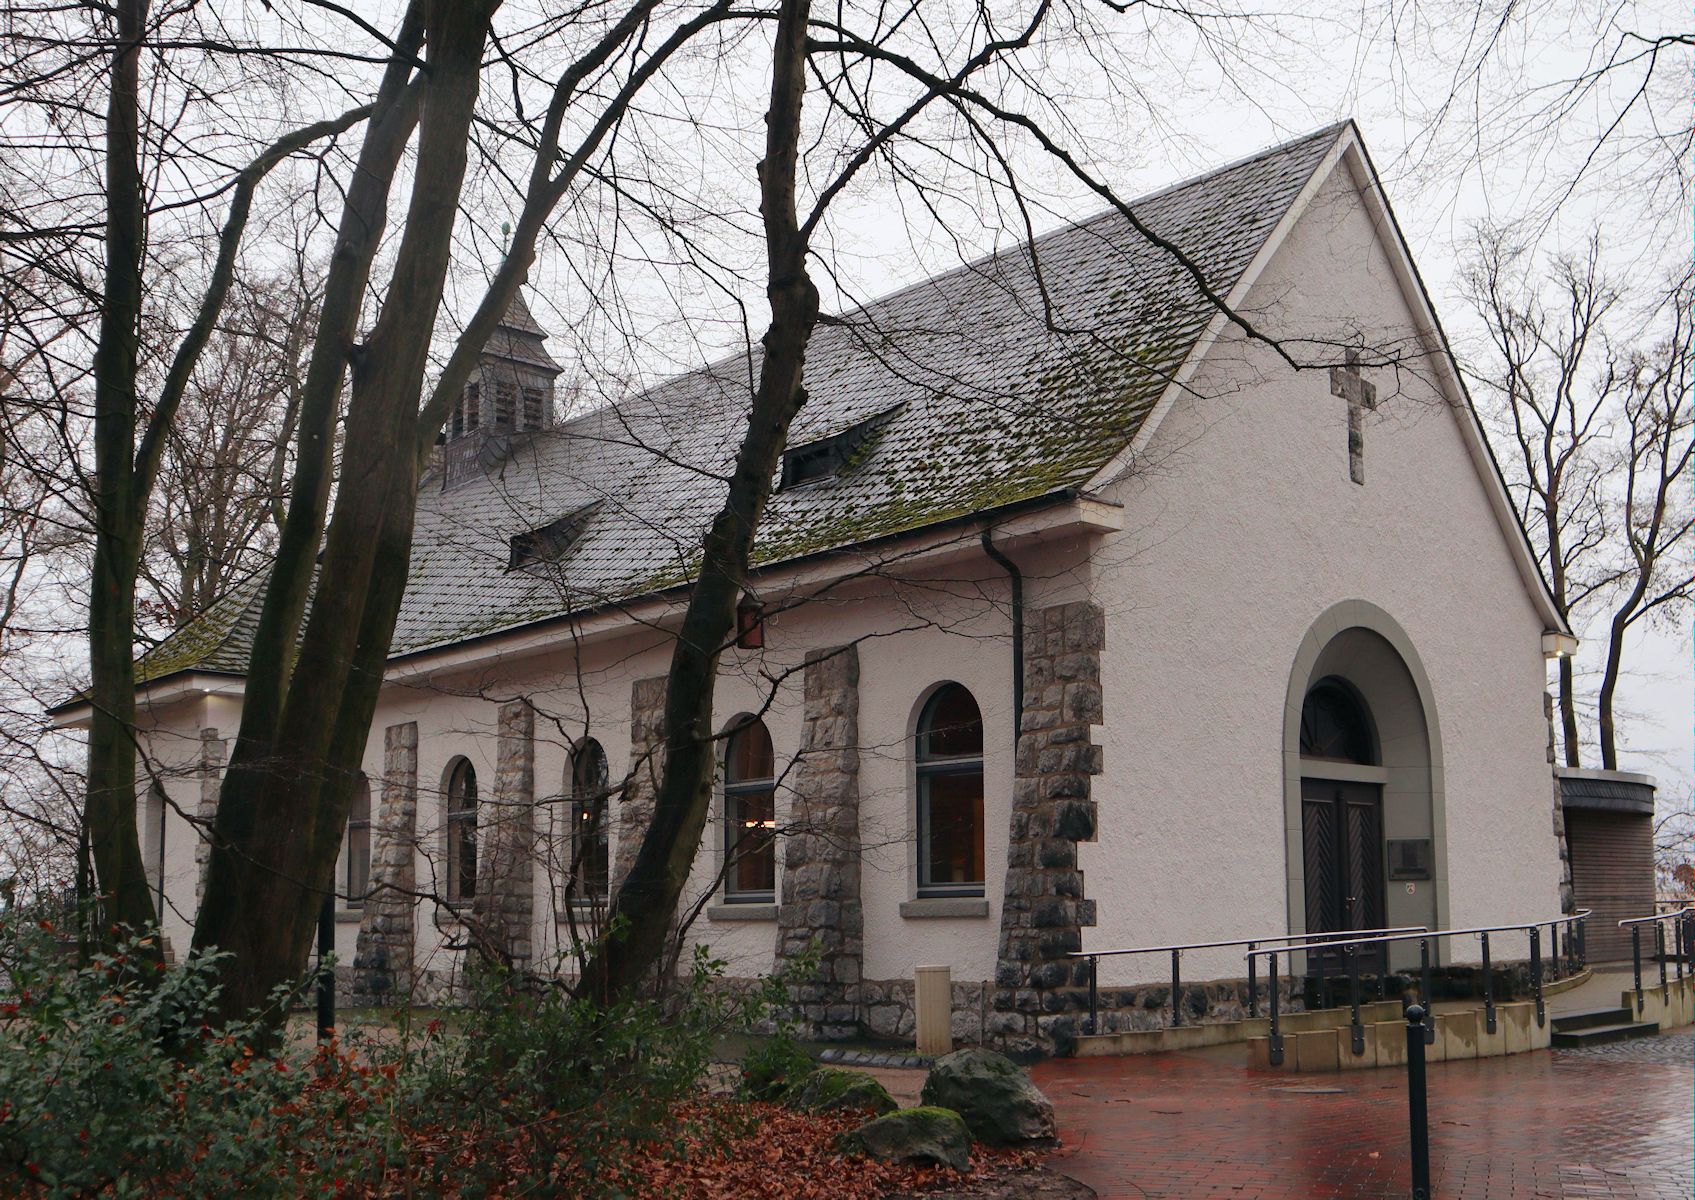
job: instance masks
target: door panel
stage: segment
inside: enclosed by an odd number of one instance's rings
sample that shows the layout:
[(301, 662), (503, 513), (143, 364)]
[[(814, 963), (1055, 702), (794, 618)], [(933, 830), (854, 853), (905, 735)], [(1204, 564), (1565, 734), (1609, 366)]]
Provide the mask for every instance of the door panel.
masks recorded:
[[(1384, 893), (1381, 789), (1376, 785), (1303, 779), (1303, 830), (1307, 931), (1314, 933), (1340, 933), (1350, 930), (1383, 928), (1387, 901)], [(1370, 974), (1382, 971), (1386, 958), (1383, 945), (1361, 948), (1360, 969)], [(1343, 957), (1339, 949), (1309, 952), (1309, 970), (1315, 955), (1323, 955), (1325, 972), (1343, 969)]]

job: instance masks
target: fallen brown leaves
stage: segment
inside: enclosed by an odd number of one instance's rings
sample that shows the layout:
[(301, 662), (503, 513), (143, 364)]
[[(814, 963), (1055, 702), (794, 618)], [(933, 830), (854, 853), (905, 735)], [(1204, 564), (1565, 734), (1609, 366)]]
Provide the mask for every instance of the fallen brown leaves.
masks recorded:
[[(692, 1128), (710, 1129), (727, 1120), (744, 1128), (728, 1137), (687, 1139), (683, 1155), (649, 1155), (642, 1169), (649, 1183), (641, 1200), (677, 1197), (686, 1200), (878, 1200), (892, 1193), (936, 1192), (959, 1188), (969, 1177), (946, 1168), (904, 1167), (840, 1153), (833, 1148), (838, 1135), (864, 1122), (866, 1114), (800, 1114), (772, 1104), (723, 1099), (687, 1105), (679, 1115)], [(977, 1147), (973, 1154), (974, 1165), (1034, 1163), (1036, 1156), (1028, 1151), (996, 1151)], [(703, 1111), (717, 1104), (736, 1111)]]

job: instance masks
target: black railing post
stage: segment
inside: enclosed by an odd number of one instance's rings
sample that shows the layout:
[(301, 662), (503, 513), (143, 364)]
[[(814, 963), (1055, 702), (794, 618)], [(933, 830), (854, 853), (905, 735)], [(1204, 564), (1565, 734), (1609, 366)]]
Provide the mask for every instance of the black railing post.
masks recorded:
[(1661, 921), (1654, 921), (1656, 945), (1656, 955), (1659, 966), (1659, 980), (1663, 1000), (1668, 981), (1667, 972), (1665, 938), (1665, 923)]
[(333, 970), (330, 963), (334, 950), (334, 893), (326, 893), (320, 908), (317, 943), (319, 975), (317, 993), (316, 1033), (318, 1041), (326, 1041), (333, 1037), (335, 1022), (335, 1000)]
[(1170, 1024), (1174, 1027), (1181, 1025), (1182, 1021), (1181, 1000), (1181, 982), (1180, 961), (1181, 951), (1174, 948), (1171, 952), (1171, 1017)]
[(1544, 1027), (1546, 1023), (1546, 1016), (1543, 992), (1541, 943), (1539, 926), (1532, 926), (1529, 931), (1529, 944), (1531, 979), (1538, 1027)]
[(1561, 977), (1560, 956), (1559, 926), (1557, 922), (1551, 922), (1549, 930), (1548, 960), (1550, 979), (1557, 982)]
[(1640, 933), (1640, 924), (1631, 926), (1633, 967), (1633, 979), (1638, 1015), (1642, 1014), (1644, 1003), (1641, 970), (1641, 956)]
[(1488, 932), (1480, 933), (1486, 1024), (1486, 1031), (1491, 1034), (1497, 1033), (1497, 1016), (1495, 1007), (1489, 937)]
[(1429, 938), (1420, 938), (1420, 961), (1419, 1004), (1424, 1015), (1424, 1040), (1426, 1044), (1433, 1044), (1435, 1035), (1434, 1018), (1432, 1014), (1430, 943)]
[(1577, 942), (1577, 951), (1578, 965), (1580, 969), (1587, 966), (1586, 935), (1587, 917), (1579, 917), (1575, 923)]
[(1678, 978), (1681, 982), (1685, 977), (1687, 963), (1690, 956), (1690, 924), (1687, 910), (1677, 918), (1676, 926), (1678, 933)]
[(1348, 945), (1344, 951), (1349, 980), (1349, 992), (1351, 1015), (1350, 1028), (1352, 1053), (1356, 1056), (1363, 1055), (1365, 1050), (1361, 1012), (1361, 992), (1358, 968), (1358, 955), (1356, 946)]
[[(1329, 1008), (1326, 968), (1326, 953), (1322, 943), (1317, 952), (1315, 973), (1316, 977), (1317, 1005), (1319, 1009)], [(1313, 948), (1310, 943), (1306, 948), (1309, 959), (1313, 954)]]
[(1089, 1017), (1088, 1032), (1092, 1035), (1099, 1033), (1098, 1014), (1098, 985), (1097, 972), (1098, 956), (1090, 955), (1088, 959), (1089, 1003)]
[(1408, 1095), (1412, 1180), (1412, 1195), (1415, 1200), (1427, 1200), (1431, 1197), (1427, 1092), (1426, 1088), (1424, 1022), (1426, 1010), (1415, 1004), (1406, 1009), (1407, 1032)]
[(1259, 1006), (1257, 986), (1255, 944), (1251, 942), (1247, 946), (1248, 952), (1247, 964), (1248, 974), (1249, 1008), (1249, 1015), (1252, 1020), (1259, 1017)]
[(1269, 1061), (1274, 1066), (1280, 1066), (1284, 1060), (1284, 1045), (1279, 1023), (1280, 993), (1278, 973), (1278, 956), (1276, 950), (1269, 953), (1268, 971), (1269, 993)]

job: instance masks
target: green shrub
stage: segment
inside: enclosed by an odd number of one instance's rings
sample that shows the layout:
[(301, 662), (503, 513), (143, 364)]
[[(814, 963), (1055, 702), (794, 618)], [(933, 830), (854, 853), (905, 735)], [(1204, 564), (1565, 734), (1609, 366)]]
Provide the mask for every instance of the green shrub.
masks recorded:
[(560, 987), (487, 969), (470, 973), (471, 1001), (448, 1019), (418, 1023), (403, 1009), (392, 1026), (327, 1047), (256, 1051), (276, 1041), (255, 1021), (220, 1022), (214, 1015), (223, 956), (205, 953), (164, 968), (148, 959), (138, 938), (82, 966), (70, 960), (52, 930), (12, 914), (0, 914), (0, 1196), (300, 1196), (378, 1191), (384, 1194), (620, 1194), (638, 1185), (630, 1149), (640, 1141), (669, 1152), (731, 1132), (700, 1124), (737, 1118), (695, 1103), (719, 1039), (765, 1019), (785, 996), (786, 979), (776, 977), (748, 994), (721, 987), (723, 965), (699, 952), (666, 1000), (639, 999), (603, 1008), (575, 999)]
[(180, 964), (163, 968), (146, 955), (147, 938), (133, 938), (79, 967), (62, 951), (51, 926), (9, 913), (0, 923), (0, 1191), (30, 1191), (52, 1197), (108, 1192), (118, 1197), (162, 1190), (180, 1196), (292, 1194), (302, 1173), (313, 1174), (309, 1140), (296, 1138), (282, 1170), (283, 1144), (276, 1135), (279, 1125), (342, 1136), (341, 1118), (357, 1110), (364, 1081), (356, 1072), (328, 1090), (302, 1061), (253, 1053), (260, 1031), (253, 1022), (212, 1023), (220, 955), (191, 955)]

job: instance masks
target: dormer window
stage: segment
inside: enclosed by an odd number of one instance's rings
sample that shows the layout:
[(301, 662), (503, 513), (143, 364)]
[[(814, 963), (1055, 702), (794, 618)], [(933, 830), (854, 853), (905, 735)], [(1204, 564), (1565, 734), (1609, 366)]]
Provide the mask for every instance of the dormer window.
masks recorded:
[(831, 436), (791, 448), (784, 453), (779, 484), (779, 491), (842, 475), (855, 464), (860, 454), (902, 406), (895, 406), (851, 426)]
[(509, 553), (508, 570), (521, 570), (556, 563), (565, 557), (579, 541), (598, 502), (576, 510), (540, 527), (509, 537)]

